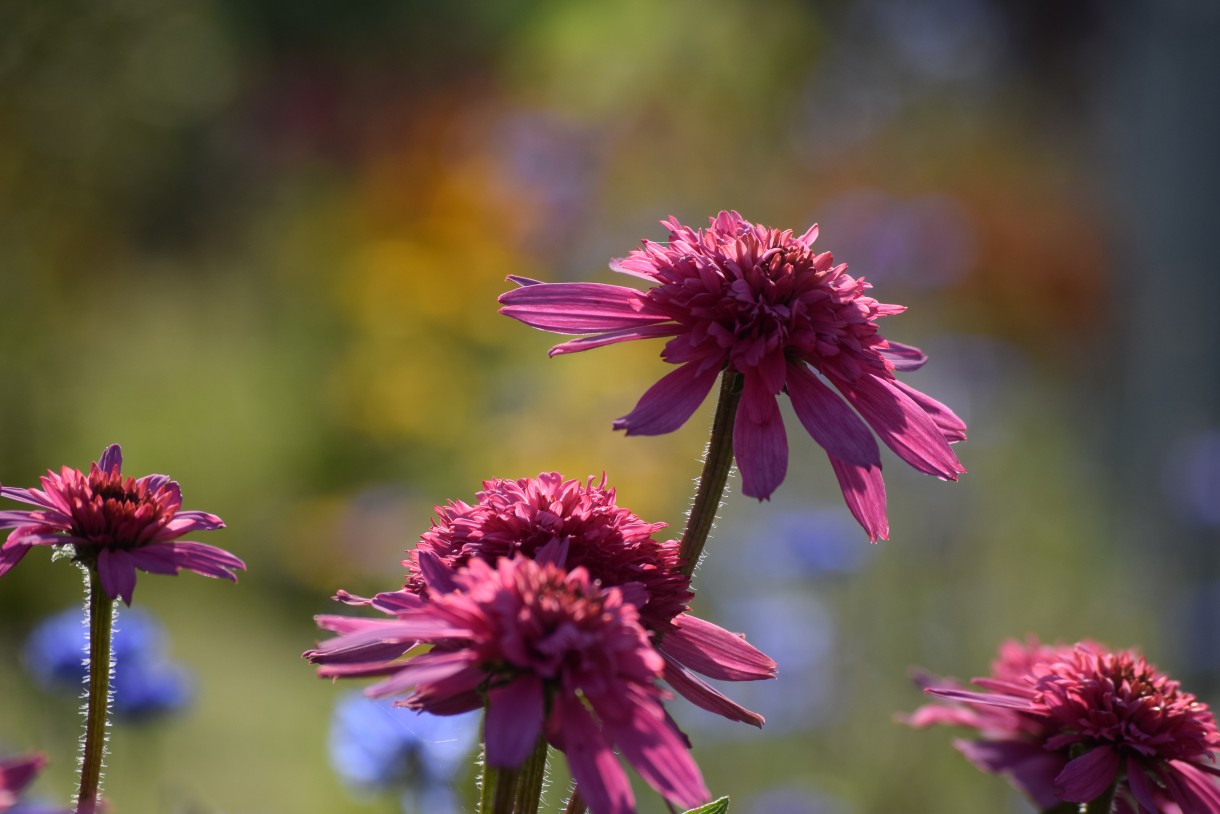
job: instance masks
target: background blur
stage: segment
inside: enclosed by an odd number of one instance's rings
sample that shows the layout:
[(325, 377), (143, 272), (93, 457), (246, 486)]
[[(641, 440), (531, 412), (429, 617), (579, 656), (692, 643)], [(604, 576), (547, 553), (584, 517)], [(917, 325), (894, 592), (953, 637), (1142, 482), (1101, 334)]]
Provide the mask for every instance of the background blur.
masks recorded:
[[(721, 208), (798, 232), (820, 221), (820, 246), (872, 282), (879, 300), (910, 305), (883, 333), (928, 350), (932, 362), (906, 380), (954, 407), (971, 426), (960, 484), (938, 483), (886, 458), (892, 540), (872, 547), (845, 510), (824, 457), (788, 414), (794, 468), (770, 505), (730, 495), (697, 582), (696, 611), (748, 636), (781, 663), (776, 684), (732, 690), (772, 721), (763, 732), (725, 726), (675, 701), (710, 785), (744, 814), (1027, 811), (1002, 780), (978, 773), (951, 748), (949, 731), (912, 732), (892, 720), (923, 702), (906, 675), (910, 665), (964, 678), (984, 673), (999, 641), (1013, 635), (1134, 645), (1212, 704), (1220, 702), (1220, 326), (1213, 242), (1220, 210), (1220, 110), (1214, 100), (1220, 8), (1207, 0), (1144, 2), (976, 0), (526, 2), (138, 0), (59, 4), (0, 1), (0, 482), (31, 486), (47, 467), (87, 467), (111, 441), (123, 443), (126, 473), (168, 472), (183, 484), (187, 507), (220, 513), (230, 528), (206, 538), (248, 561), (238, 587), (197, 577), (141, 577), (135, 600), (166, 625), (170, 655), (196, 675), (194, 704), (172, 719), (116, 727), (106, 789), (119, 813), (394, 812), (395, 799), (352, 796), (328, 765), (326, 738), (340, 688), (318, 680), (298, 655), (318, 638), (312, 620), (339, 586), (361, 593), (399, 587), (402, 554), (427, 527), (433, 504), (472, 497), (484, 477), (606, 473), (626, 506), (679, 532), (710, 419), (710, 404), (673, 436), (627, 439), (609, 427), (666, 368), (656, 341), (547, 360), (555, 339), (495, 314), (505, 275), (616, 282), (606, 262), (663, 233), (655, 221), (672, 213), (696, 227)], [(80, 599), (79, 573), (36, 550), (0, 583), (0, 754), (42, 748), (53, 760), (36, 793), (64, 801), (74, 787), (77, 703), (39, 688), (21, 666), (21, 645), (38, 621)], [(662, 811), (654, 794), (642, 793), (641, 811)]]

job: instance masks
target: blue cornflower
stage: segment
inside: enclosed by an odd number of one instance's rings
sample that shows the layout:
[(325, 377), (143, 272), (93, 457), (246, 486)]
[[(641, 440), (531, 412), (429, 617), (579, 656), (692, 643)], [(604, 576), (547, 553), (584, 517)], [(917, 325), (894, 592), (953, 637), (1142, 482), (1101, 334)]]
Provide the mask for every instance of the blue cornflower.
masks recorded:
[[(150, 718), (180, 709), (188, 703), (192, 694), (192, 680), (186, 669), (164, 657), (165, 635), (160, 625), (144, 610), (137, 608), (124, 612), (116, 623), (112, 650), (115, 666), (113, 682), (113, 707), (116, 717), (130, 721)], [(76, 693), (80, 691), (87, 672), (83, 662), (87, 647), (87, 627), (78, 608), (73, 608), (45, 620), (31, 634), (24, 649), (24, 664), (36, 681), (50, 689)]]
[(342, 696), (336, 705), (330, 732), (329, 749), (332, 766), (345, 784), (359, 792), (400, 792), (404, 812), (427, 812), (431, 814), (451, 814), (463, 810), (453, 790), (453, 781), (471, 762), (471, 753), (477, 742), (480, 714), (476, 712), (453, 716), (439, 716), (396, 707), (389, 701), (375, 701), (354, 691)]

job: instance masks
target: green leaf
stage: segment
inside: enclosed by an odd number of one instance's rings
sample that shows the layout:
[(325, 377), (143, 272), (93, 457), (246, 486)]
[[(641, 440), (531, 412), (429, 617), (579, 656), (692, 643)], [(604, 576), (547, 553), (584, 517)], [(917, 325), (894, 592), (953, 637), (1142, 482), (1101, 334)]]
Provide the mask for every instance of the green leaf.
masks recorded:
[(723, 797), (699, 808), (690, 810), (685, 814), (726, 814), (729, 810), (729, 797)]

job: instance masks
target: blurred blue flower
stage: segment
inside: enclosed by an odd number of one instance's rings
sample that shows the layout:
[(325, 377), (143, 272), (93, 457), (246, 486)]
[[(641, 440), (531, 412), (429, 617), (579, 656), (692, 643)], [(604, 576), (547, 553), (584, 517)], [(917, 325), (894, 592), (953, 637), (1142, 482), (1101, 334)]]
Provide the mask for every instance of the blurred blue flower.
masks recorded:
[(436, 716), (396, 707), (388, 700), (371, 700), (356, 691), (343, 695), (335, 706), (328, 747), (332, 765), (343, 782), (356, 791), (368, 793), (395, 791), (400, 793), (404, 812), (426, 812), (430, 814), (454, 814), (463, 809), (453, 790), (453, 780), (471, 764), (472, 751), (478, 740), (480, 714), (476, 712), (455, 716)]
[[(165, 634), (160, 625), (144, 610), (137, 608), (123, 612), (115, 624), (112, 651), (115, 663), (113, 681), (113, 708), (116, 718), (128, 721), (147, 720), (183, 708), (190, 700), (193, 690), (191, 676), (183, 667), (164, 658)], [(83, 660), (86, 654), (88, 630), (80, 609), (72, 608), (47, 619), (33, 631), (26, 643), (23, 654), (24, 665), (34, 679), (48, 689), (74, 693), (80, 692), (86, 676)]]

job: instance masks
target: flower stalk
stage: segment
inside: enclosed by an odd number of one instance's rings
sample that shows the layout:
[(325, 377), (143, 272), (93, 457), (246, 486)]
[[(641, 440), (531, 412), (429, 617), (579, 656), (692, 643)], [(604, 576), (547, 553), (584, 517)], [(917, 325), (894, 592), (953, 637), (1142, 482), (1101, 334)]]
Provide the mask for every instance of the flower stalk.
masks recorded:
[(723, 374), (716, 412), (700, 478), (679, 551), (680, 566), (685, 576), (690, 576), (697, 565), (713, 525), (734, 459), (733, 446), (733, 425), (742, 391), (743, 378), (740, 373), (726, 369)]
[(537, 814), (540, 808), (548, 751), (548, 746), (545, 738), (540, 736), (538, 742), (523, 766), (518, 771), (519, 776), (516, 792), (516, 804), (514, 814)]
[(88, 611), (90, 622), (88, 691), (86, 715), (86, 727), (76, 814), (94, 814), (98, 807), (103, 764), (106, 748), (110, 691), (111, 651), (115, 601), (105, 592), (95, 566), (89, 566), (86, 572), (89, 589)]

